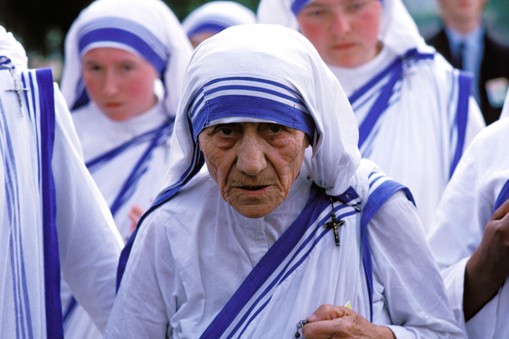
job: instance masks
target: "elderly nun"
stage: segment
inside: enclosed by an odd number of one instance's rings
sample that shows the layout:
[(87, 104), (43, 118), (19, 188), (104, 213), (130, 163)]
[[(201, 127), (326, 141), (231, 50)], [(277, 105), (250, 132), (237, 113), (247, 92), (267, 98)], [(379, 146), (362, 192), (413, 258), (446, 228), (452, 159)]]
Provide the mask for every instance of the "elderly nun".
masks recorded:
[(429, 338), (461, 337), (448, 305), (442, 281), (426, 243), (410, 193), (405, 187), (389, 179), (370, 160), (362, 160), (357, 147), (358, 131), (350, 105), (338, 82), (310, 43), (299, 33), (281, 26), (256, 24), (231, 27), (206, 40), (195, 50), (189, 66), (172, 142), (173, 159), (168, 178), (168, 185), (142, 219), (121, 257), (119, 290), (106, 332), (106, 338), (162, 338), (168, 333), (171, 338), (286, 338), (303, 336), (311, 338), (321, 331), (330, 337), (363, 333), (370, 338), (416, 337)]

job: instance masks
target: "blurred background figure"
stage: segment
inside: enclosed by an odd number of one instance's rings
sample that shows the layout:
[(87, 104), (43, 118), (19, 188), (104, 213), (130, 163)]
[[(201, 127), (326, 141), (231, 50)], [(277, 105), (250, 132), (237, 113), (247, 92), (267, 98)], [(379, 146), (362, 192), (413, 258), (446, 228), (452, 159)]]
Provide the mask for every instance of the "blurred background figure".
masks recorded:
[(84, 164), (79, 143), (68, 108), (54, 80), (50, 69), (28, 69), (24, 47), (0, 25), (0, 228), (2, 235), (0, 239), (0, 338), (63, 338), (60, 290), (61, 275), (65, 279), (73, 293), (90, 315), (99, 331), (104, 330), (115, 296), (116, 267), (122, 246), (122, 242), (107, 205)]
[(250, 9), (239, 3), (232, 1), (213, 1), (204, 4), (194, 10), (183, 20), (182, 24), (187, 35), (193, 47), (194, 48), (204, 40), (216, 34), (224, 29), (234, 25), (256, 23), (256, 18), (255, 13)]
[(466, 151), (445, 191), (438, 209), (435, 226), (430, 233), (429, 242), (444, 279), (450, 304), (458, 320), (465, 323), (469, 339), (480, 338), (488, 339), (509, 338), (509, 324), (506, 317), (509, 312), (509, 245), (507, 241), (509, 234), (509, 149), (506, 144), (509, 133), (509, 94), (500, 119), (488, 126), (478, 134)]
[(509, 83), (509, 46), (500, 43), (489, 33), (483, 14), (489, 0), (438, 0), (442, 22), (442, 27), (433, 35), (428, 38), (427, 42), (431, 45), (456, 67), (471, 72), (474, 77), (473, 92), (481, 108), (486, 124), (490, 124), (499, 118)]
[[(182, 83), (184, 70), (190, 57), (192, 49), (179, 21), (166, 4), (159, 0), (110, 0), (93, 2), (82, 11), (71, 27), (66, 37), (65, 59), (61, 85), (64, 96), (71, 110), (74, 123), (81, 142), (87, 167), (107, 201), (124, 241), (129, 237), (141, 213), (148, 208), (162, 187), (169, 164), (170, 147), (169, 142)], [(65, 292), (64, 315), (66, 335), (72, 338), (74, 334), (79, 334), (79, 338), (96, 338), (97, 334), (81, 308), (74, 306), (73, 300)]]

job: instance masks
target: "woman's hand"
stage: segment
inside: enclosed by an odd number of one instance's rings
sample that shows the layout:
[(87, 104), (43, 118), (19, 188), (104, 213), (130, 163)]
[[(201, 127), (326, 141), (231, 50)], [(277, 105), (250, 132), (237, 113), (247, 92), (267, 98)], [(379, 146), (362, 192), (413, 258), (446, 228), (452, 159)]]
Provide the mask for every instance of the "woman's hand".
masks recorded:
[(386, 338), (394, 339), (395, 337), (393, 333), (388, 327), (375, 325), (371, 323), (347, 306), (338, 306), (323, 304), (314, 313), (307, 318), (308, 323), (303, 326), (302, 331), (304, 338), (308, 339), (335, 338), (375, 338), (379, 339)]

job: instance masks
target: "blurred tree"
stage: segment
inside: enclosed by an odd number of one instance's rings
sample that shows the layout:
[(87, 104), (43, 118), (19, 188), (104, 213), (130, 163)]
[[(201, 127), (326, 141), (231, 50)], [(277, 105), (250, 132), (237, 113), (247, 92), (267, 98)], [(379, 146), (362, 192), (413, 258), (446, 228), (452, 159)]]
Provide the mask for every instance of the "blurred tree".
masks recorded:
[[(13, 33), (19, 41), (21, 41), (29, 54), (38, 54), (46, 56), (57, 53), (62, 54), (63, 50), (63, 40), (68, 29), (81, 10), (89, 4), (92, 0), (55, 0), (51, 1), (39, 0), (0, 0), (0, 24)], [(181, 21), (191, 10), (208, 1), (206, 0), (164, 0), (174, 12)], [(259, 0), (239, 0), (237, 1), (254, 10), (256, 9)]]

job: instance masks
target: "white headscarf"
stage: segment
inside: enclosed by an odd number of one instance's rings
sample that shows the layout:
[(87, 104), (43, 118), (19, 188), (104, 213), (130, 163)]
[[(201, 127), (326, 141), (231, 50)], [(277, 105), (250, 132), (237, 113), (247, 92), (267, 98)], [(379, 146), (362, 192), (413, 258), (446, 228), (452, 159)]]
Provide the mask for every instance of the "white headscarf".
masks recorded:
[(8, 57), (14, 66), (20, 69), (27, 69), (27, 56), (25, 50), (22, 45), (18, 42), (10, 32), (7, 32), (3, 26), (0, 26), (0, 57), (3, 56)]
[(189, 38), (190, 37), (195, 34), (207, 31), (219, 32), (228, 27), (241, 24), (251, 24), (256, 22), (256, 17), (253, 11), (237, 2), (231, 1), (213, 1), (204, 4), (194, 10), (186, 17), (182, 23), (184, 29)]
[(310, 158), (312, 178), (316, 184), (332, 195), (342, 194), (348, 187), (350, 180), (357, 168), (360, 160), (360, 154), (357, 147), (358, 129), (351, 107), (338, 82), (308, 40), (296, 31), (277, 25), (264, 25), (255, 24), (230, 27), (208, 39), (195, 50), (186, 74), (185, 90), (180, 105), (171, 142), (172, 155), (168, 190), (176, 189), (193, 177), (204, 162), (196, 140), (199, 133), (205, 127), (224, 122), (270, 121), (305, 131), (310, 137), (314, 155)]
[[(401, 0), (381, 0), (383, 8), (379, 40), (399, 54), (401, 54), (412, 48), (417, 48), (425, 46), (424, 40), (420, 34), (416, 24)], [(299, 28), (296, 16), (292, 10), (293, 5), (297, 10), (302, 8), (302, 7), (313, 0), (261, 0), (257, 12), (258, 22), (263, 23), (267, 23), (280, 24), (298, 30)]]
[(84, 101), (79, 98), (84, 94), (85, 89), (82, 77), (82, 56), (86, 51), (96, 47), (109, 47), (120, 48), (145, 58), (160, 74), (166, 89), (165, 98), (166, 112), (174, 116), (180, 94), (184, 71), (192, 51), (191, 46), (178, 20), (166, 4), (160, 0), (97, 0), (82, 11), (71, 27), (66, 37), (65, 46), (65, 61), (62, 79), (62, 91), (67, 102), (71, 109), (75, 109), (78, 100), (84, 104), (88, 102), (88, 95)]

